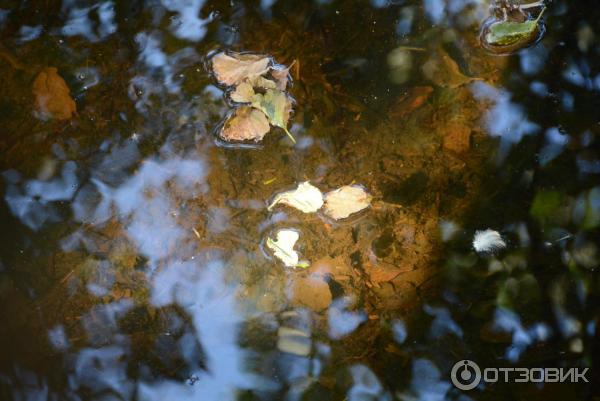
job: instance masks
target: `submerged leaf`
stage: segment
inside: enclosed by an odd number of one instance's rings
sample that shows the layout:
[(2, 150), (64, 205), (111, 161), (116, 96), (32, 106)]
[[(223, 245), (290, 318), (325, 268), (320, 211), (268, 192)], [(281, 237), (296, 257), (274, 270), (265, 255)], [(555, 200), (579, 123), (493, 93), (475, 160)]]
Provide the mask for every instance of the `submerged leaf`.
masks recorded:
[(295, 140), (287, 129), (287, 125), (292, 107), (292, 99), (280, 90), (268, 89), (264, 95), (260, 94), (255, 94), (252, 102), (252, 106), (264, 112), (271, 124), (278, 127), (282, 128), (295, 144)]
[(306, 263), (299, 262), (299, 254), (293, 249), (295, 244), (299, 238), (299, 233), (295, 230), (284, 229), (277, 232), (276, 239), (268, 238), (266, 242), (267, 247), (274, 252), (274, 256), (281, 260), (286, 267), (308, 267)]
[(545, 10), (544, 8), (535, 20), (531, 20), (523, 22), (503, 21), (492, 24), (489, 28), (489, 30), (485, 37), (486, 42), (489, 44), (499, 46), (509, 46), (521, 42), (530, 40), (536, 33), (538, 26), (538, 22)]
[(268, 208), (269, 211), (277, 204), (282, 203), (293, 207), (305, 213), (310, 213), (315, 212), (323, 206), (323, 197), (321, 191), (308, 182), (303, 182), (298, 185), (297, 189), (281, 193), (275, 196), (273, 201)]
[(355, 185), (347, 185), (326, 194), (325, 196), (324, 213), (335, 220), (343, 219), (370, 206), (372, 198), (361, 186)]
[(222, 52), (214, 55), (211, 61), (213, 71), (219, 83), (230, 86), (236, 85), (249, 78), (259, 76), (264, 74), (269, 70), (270, 58), (262, 55), (235, 53), (228, 53)]
[(76, 111), (76, 105), (74, 101), (71, 97), (69, 88), (64, 80), (58, 73), (56, 67), (47, 67), (41, 71), (34, 81), (32, 87), (33, 94), (35, 97), (35, 115), (42, 120), (54, 119), (61, 120), (69, 120)]
[(478, 252), (482, 253), (493, 252), (505, 248), (506, 244), (504, 240), (500, 234), (496, 231), (489, 229), (481, 231), (476, 231), (473, 240), (473, 248)]
[(467, 76), (462, 73), (458, 65), (448, 54), (443, 48), (439, 48), (429, 60), (423, 64), (422, 69), (424, 76), (437, 85), (441, 87), (456, 88), (476, 80), (480, 80), (481, 79)]
[(264, 113), (248, 106), (240, 106), (235, 112), (227, 121), (221, 130), (220, 136), (227, 141), (242, 141), (251, 140), (258, 141), (262, 140), (264, 136), (270, 129), (269, 123)]

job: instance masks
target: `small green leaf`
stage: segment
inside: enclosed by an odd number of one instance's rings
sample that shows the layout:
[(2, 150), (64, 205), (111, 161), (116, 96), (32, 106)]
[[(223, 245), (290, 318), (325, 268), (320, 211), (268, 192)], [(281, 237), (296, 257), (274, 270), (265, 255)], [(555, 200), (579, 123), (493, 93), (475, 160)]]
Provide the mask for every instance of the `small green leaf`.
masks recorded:
[(539, 20), (545, 10), (544, 8), (535, 20), (533, 20), (522, 22), (504, 21), (492, 24), (489, 29), (489, 31), (486, 35), (486, 42), (492, 45), (503, 46), (512, 45), (528, 39), (535, 35), (538, 25)]
[(292, 107), (292, 101), (282, 90), (268, 89), (264, 95), (260, 94), (254, 94), (252, 101), (252, 106), (257, 109), (263, 111), (272, 125), (282, 128), (294, 143), (296, 143), (295, 138), (288, 132), (287, 125)]

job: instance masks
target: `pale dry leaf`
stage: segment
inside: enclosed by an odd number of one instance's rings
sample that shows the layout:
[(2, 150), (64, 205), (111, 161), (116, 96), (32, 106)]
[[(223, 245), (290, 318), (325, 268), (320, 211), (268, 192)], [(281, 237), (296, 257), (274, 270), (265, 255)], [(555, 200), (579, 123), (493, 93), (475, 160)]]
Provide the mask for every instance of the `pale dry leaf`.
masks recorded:
[(282, 261), (286, 267), (307, 267), (305, 263), (300, 263), (298, 253), (293, 249), (295, 244), (299, 238), (299, 234), (297, 231), (288, 229), (282, 229), (277, 232), (275, 240), (268, 238), (266, 242), (267, 247), (273, 251), (275, 257), (276, 257)]
[(262, 55), (235, 53), (228, 53), (222, 52), (217, 54), (211, 59), (212, 69), (217, 79), (221, 84), (231, 86), (236, 85), (249, 78), (259, 76), (264, 74), (269, 70), (270, 58)]
[(266, 78), (262, 76), (255, 76), (247, 78), (247, 82), (250, 83), (254, 88), (267, 89), (277, 89), (277, 83), (272, 80)]
[(253, 88), (251, 84), (247, 82), (240, 83), (230, 95), (230, 99), (235, 102), (240, 103), (251, 103), (253, 97), (255, 93)]
[(361, 186), (355, 185), (348, 185), (339, 188), (326, 194), (324, 197), (324, 213), (328, 216), (336, 220), (343, 219), (370, 206), (372, 198)]
[(297, 189), (289, 191), (283, 192), (275, 196), (273, 202), (269, 205), (268, 210), (272, 210), (273, 207), (280, 203), (288, 205), (297, 209), (305, 213), (311, 213), (315, 212), (321, 208), (323, 204), (323, 197), (321, 191), (308, 182), (303, 182), (298, 185)]
[(241, 106), (235, 110), (234, 114), (228, 119), (221, 130), (220, 135), (224, 140), (231, 141), (243, 141), (252, 140), (257, 142), (263, 139), (265, 135), (270, 129), (269, 123), (264, 113), (259, 110), (254, 109), (248, 106)]
[(69, 88), (64, 80), (58, 73), (56, 68), (52, 67), (47, 67), (40, 72), (35, 79), (32, 86), (33, 95), (35, 96), (35, 113), (36, 117), (45, 120), (53, 118), (54, 119), (63, 120), (70, 119), (76, 111), (76, 105), (74, 101), (71, 97)]

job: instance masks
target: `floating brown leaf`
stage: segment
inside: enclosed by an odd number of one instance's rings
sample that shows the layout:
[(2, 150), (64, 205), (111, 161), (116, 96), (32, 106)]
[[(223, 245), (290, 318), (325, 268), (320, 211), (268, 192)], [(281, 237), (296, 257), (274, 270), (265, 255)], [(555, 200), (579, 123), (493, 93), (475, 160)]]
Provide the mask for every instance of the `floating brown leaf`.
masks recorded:
[(330, 192), (325, 195), (324, 211), (326, 215), (336, 220), (343, 219), (366, 208), (370, 205), (372, 197), (360, 186), (356, 185), (347, 185)]
[(228, 53), (222, 52), (214, 55), (211, 61), (212, 65), (212, 69), (219, 83), (230, 86), (238, 84), (249, 78), (263, 75), (269, 70), (270, 58), (262, 55), (235, 53)]
[(62, 77), (57, 73), (57, 69), (53, 67), (47, 67), (38, 74), (33, 83), (32, 90), (35, 97), (35, 113), (37, 117), (45, 120), (53, 118), (60, 120), (70, 119), (76, 111), (76, 105), (70, 94), (70, 90)]
[(456, 88), (474, 81), (482, 79), (466, 76), (461, 72), (458, 65), (448, 54), (443, 48), (439, 48), (437, 52), (422, 66), (422, 71), (425, 77), (437, 85), (443, 87)]
[(235, 112), (226, 122), (221, 130), (220, 135), (222, 138), (228, 141), (245, 141), (249, 140), (260, 141), (270, 129), (269, 123), (264, 113), (248, 106), (240, 106)]
[(255, 93), (253, 87), (250, 83), (246, 82), (241, 82), (230, 95), (230, 99), (235, 102), (242, 103), (251, 103)]

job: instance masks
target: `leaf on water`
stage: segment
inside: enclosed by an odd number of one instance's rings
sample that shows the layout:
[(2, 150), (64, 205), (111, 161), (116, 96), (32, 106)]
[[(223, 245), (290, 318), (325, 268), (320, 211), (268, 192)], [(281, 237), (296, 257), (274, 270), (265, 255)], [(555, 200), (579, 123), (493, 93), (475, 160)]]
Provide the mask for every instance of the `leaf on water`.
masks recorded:
[(262, 76), (254, 76), (256, 77), (252, 77), (248, 78), (247, 82), (251, 84), (254, 88), (269, 89), (277, 89), (277, 83), (272, 80), (266, 78)]
[(506, 244), (504, 240), (500, 234), (496, 231), (489, 229), (481, 231), (476, 231), (473, 240), (473, 247), (477, 252), (482, 253), (494, 252), (501, 249), (505, 248)]
[(273, 202), (269, 205), (268, 210), (272, 210), (273, 207), (280, 203), (282, 203), (293, 207), (305, 213), (311, 213), (315, 212), (321, 208), (323, 204), (323, 197), (321, 191), (308, 182), (303, 182), (298, 185), (297, 189), (289, 191), (283, 192), (275, 196)]
[(523, 22), (505, 21), (498, 22), (491, 25), (488, 32), (485, 37), (486, 42), (489, 44), (499, 46), (506, 46), (513, 45), (519, 42), (531, 39), (536, 33), (538, 26), (538, 22), (545, 10), (544, 8), (542, 10), (536, 19)]
[(250, 83), (246, 82), (241, 82), (230, 95), (230, 99), (235, 102), (240, 103), (251, 103), (253, 98), (255, 94), (253, 87)]
[(422, 65), (422, 71), (425, 77), (437, 85), (441, 87), (456, 88), (474, 81), (482, 79), (467, 76), (462, 73), (458, 65), (448, 54), (443, 48), (439, 48), (437, 52), (426, 62)]
[(296, 142), (287, 129), (287, 123), (288, 123), (293, 104), (291, 99), (285, 92), (278, 90), (268, 89), (264, 95), (260, 94), (255, 94), (252, 102), (252, 106), (264, 112), (271, 124), (278, 127), (282, 128), (294, 143)]
[(343, 219), (370, 206), (372, 198), (361, 186), (355, 185), (347, 185), (326, 194), (324, 198), (324, 213), (335, 220)]
[(275, 80), (277, 84), (276, 88), (282, 91), (286, 89), (290, 79), (289, 69), (294, 65), (295, 61), (288, 67), (280, 65), (274, 65), (271, 69), (271, 75)]
[(277, 231), (276, 240), (267, 237), (266, 246), (274, 252), (274, 256), (281, 260), (286, 267), (300, 267), (304, 268), (308, 267), (308, 264), (304, 262), (300, 262), (298, 253), (293, 249), (295, 244), (299, 238), (299, 234), (297, 231), (286, 229)]
[(45, 120), (53, 118), (59, 120), (69, 120), (76, 111), (76, 105), (74, 101), (71, 97), (69, 88), (64, 80), (58, 73), (56, 67), (47, 67), (40, 72), (35, 79), (32, 86), (32, 91), (35, 98), (35, 116), (41, 119)]
[(249, 140), (260, 141), (270, 129), (269, 123), (264, 113), (248, 106), (240, 106), (235, 112), (226, 122), (221, 130), (220, 135), (222, 138), (228, 141), (245, 141)]
[(249, 78), (263, 75), (268, 72), (271, 59), (262, 55), (237, 53), (231, 52), (221, 52), (212, 57), (211, 62), (213, 71), (220, 84), (231, 86), (236, 85)]

